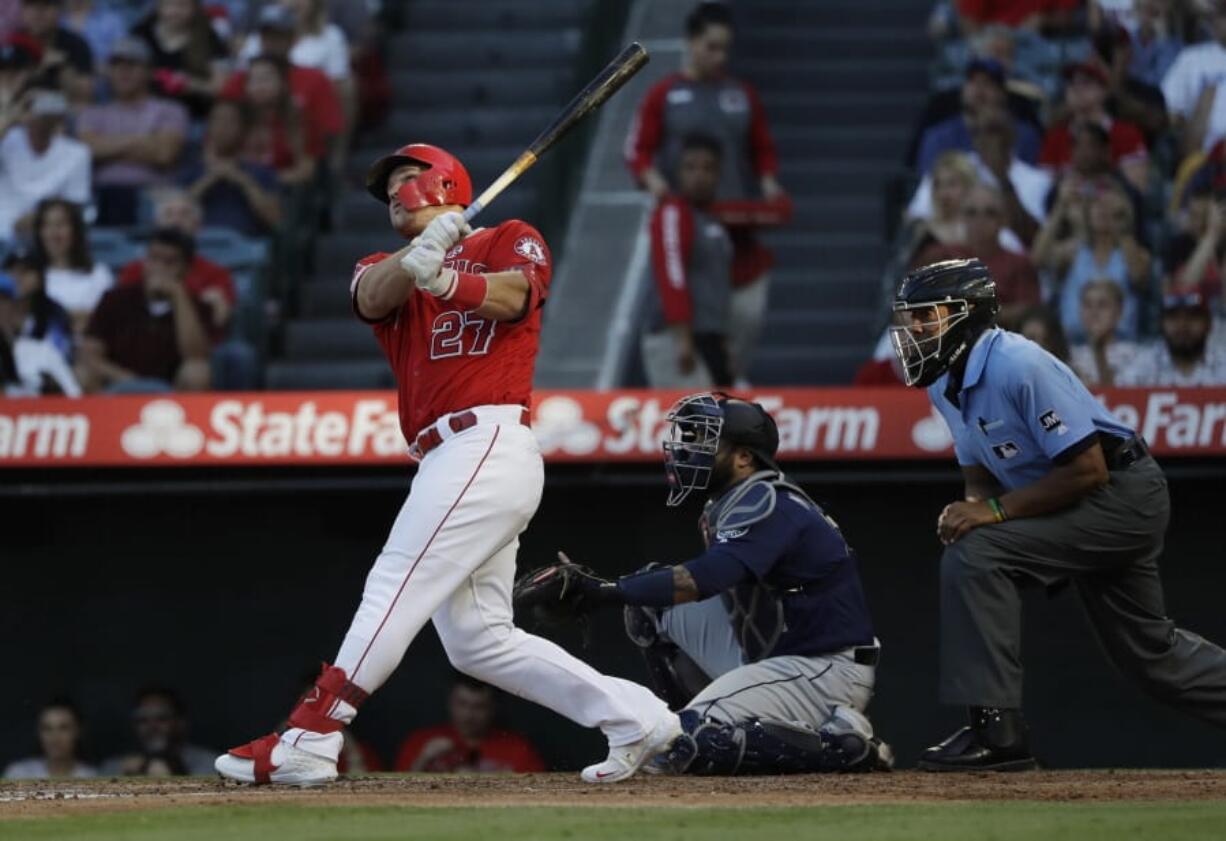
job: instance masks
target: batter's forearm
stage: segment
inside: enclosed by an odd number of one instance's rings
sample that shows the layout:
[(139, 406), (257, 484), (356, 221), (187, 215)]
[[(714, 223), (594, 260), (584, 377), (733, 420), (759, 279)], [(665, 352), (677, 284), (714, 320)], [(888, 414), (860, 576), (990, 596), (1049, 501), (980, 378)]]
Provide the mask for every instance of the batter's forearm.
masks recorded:
[(686, 567), (678, 565), (673, 567), (674, 604), (681, 604), (699, 600), (700, 596), (698, 586), (692, 575)]
[(367, 319), (378, 320), (383, 318), (403, 306), (414, 288), (414, 279), (399, 263), (411, 248), (410, 244), (373, 265), (362, 274), (357, 286), (356, 299), (360, 313)]
[(487, 284), (485, 300), (474, 312), (480, 317), (495, 321), (515, 321), (524, 317), (530, 300), (530, 288), (529, 281), (521, 271), (485, 273)]

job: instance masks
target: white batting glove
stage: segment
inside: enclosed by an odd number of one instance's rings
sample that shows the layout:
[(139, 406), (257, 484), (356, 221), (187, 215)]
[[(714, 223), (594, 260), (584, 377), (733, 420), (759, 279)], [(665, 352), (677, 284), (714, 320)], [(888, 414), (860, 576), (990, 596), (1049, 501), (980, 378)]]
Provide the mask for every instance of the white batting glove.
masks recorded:
[(420, 289), (434, 295), (440, 295), (446, 292), (451, 280), (450, 276), (445, 279), (439, 276), (446, 250), (432, 241), (424, 240), (412, 248), (400, 259), (400, 266), (413, 277), (415, 285)]
[(435, 217), (427, 226), (420, 236), (421, 241), (436, 243), (444, 252), (448, 251), (472, 231), (469, 223), (465, 221), (461, 213), (455, 212), (449, 212)]

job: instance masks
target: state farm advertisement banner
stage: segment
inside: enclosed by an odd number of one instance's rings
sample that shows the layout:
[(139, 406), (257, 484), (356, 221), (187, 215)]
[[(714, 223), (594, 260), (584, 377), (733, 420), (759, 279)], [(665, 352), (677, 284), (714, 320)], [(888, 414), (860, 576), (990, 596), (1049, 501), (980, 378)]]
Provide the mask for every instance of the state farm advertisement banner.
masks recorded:
[[(0, 400), (0, 467), (66, 466), (345, 465), (403, 464), (409, 462), (392, 392), (271, 392), (261, 393), (109, 397), (82, 399)], [(743, 395), (763, 403), (776, 417), (781, 435), (781, 457), (784, 461), (949, 459), (953, 456), (948, 429), (921, 392), (899, 389), (762, 389)], [(539, 391), (533, 407), (533, 427), (547, 459), (554, 462), (651, 462), (659, 458), (667, 411), (680, 393), (648, 391)], [(1111, 390), (1098, 395), (1109, 409), (1141, 432), (1159, 456), (1226, 456), (1226, 389), (1169, 389), (1161, 390)]]

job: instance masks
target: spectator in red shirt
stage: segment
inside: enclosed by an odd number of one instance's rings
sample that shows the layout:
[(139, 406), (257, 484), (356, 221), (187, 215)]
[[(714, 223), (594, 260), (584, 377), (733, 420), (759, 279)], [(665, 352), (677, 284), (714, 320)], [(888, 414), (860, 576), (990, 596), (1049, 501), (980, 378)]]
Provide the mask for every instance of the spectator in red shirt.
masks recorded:
[(1065, 68), (1064, 114), (1062, 119), (1053, 123), (1044, 137), (1039, 164), (1061, 172), (1072, 163), (1073, 137), (1070, 125), (1074, 122), (1094, 123), (1103, 126), (1108, 132), (1111, 160), (1121, 173), (1137, 190), (1144, 191), (1148, 188), (1149, 172), (1149, 156), (1144, 136), (1138, 126), (1126, 121), (1113, 119), (1106, 108), (1109, 92), (1109, 78), (1106, 70), (1096, 62), (1089, 61), (1070, 65)]
[(305, 184), (316, 178), (318, 163), (326, 156), (326, 139), (294, 100), (289, 85), (290, 64), (284, 60), (264, 54), (251, 62), (247, 76), (244, 102), (252, 111), (254, 123), (249, 135), (245, 157), (254, 162), (275, 168), (281, 183), (292, 186)]
[(394, 770), (404, 772), (446, 772), (528, 773), (545, 771), (545, 766), (530, 742), (521, 735), (494, 727), (497, 709), (493, 687), (463, 675), (457, 675), (450, 693), (448, 704), (449, 723), (413, 732), (405, 739), (398, 754)]
[(920, 253), (915, 262), (916, 267), (948, 259), (976, 257), (983, 261), (988, 268), (996, 284), (997, 296), (1001, 306), (999, 321), (1003, 327), (1011, 328), (1024, 309), (1040, 301), (1040, 288), (1037, 272), (1029, 257), (1003, 248), (1000, 243), (1000, 236), (1006, 216), (1005, 202), (999, 190), (991, 185), (979, 184), (968, 193), (960, 211), (965, 222), (966, 238), (965, 244), (945, 245), (934, 244)]
[(208, 389), (210, 381), (206, 314), (186, 289), (185, 279), (194, 254), (194, 245), (187, 235), (172, 229), (158, 229), (149, 242), (142, 284), (116, 287), (105, 294), (92, 315), (82, 345), (81, 383), (86, 392), (106, 391), (110, 393), (151, 393), (174, 390), (191, 391)]
[[(345, 119), (342, 104), (333, 82), (322, 70), (291, 63), (289, 69), (289, 85), (292, 97), (306, 119), (320, 136), (327, 139), (337, 138), (345, 130)], [(261, 54), (289, 61), (295, 37), (295, 18), (289, 10), (281, 6), (271, 5), (261, 10), (258, 29), (261, 43)], [(248, 72), (241, 70), (232, 74), (224, 84), (220, 96), (227, 99), (240, 100), (246, 96)]]
[(715, 138), (692, 134), (685, 140), (679, 170), (679, 195), (663, 198), (651, 218), (652, 264), (658, 295), (641, 342), (644, 365), (650, 386), (658, 388), (699, 389), (732, 386), (732, 372), (728, 349), (728, 331), (731, 288), (732, 246), (725, 228), (708, 212), (720, 179), (721, 150)]
[[(207, 314), (205, 329), (213, 346), (219, 343), (226, 337), (237, 297), (233, 276), (226, 268), (194, 252), (194, 244), (202, 224), (202, 212), (199, 204), (187, 194), (180, 191), (167, 191), (159, 195), (155, 208), (155, 223), (158, 227), (176, 230), (188, 237), (193, 244), (193, 251), (184, 280), (186, 289)], [(146, 260), (134, 260), (122, 268), (119, 275), (118, 286), (141, 285), (145, 281)]]
[[(723, 166), (717, 199), (762, 198), (769, 201), (785, 197), (777, 178), (778, 162), (763, 106), (752, 86), (727, 74), (727, 64), (734, 34), (730, 12), (723, 3), (703, 2), (686, 18), (687, 48), (682, 70), (666, 77), (648, 90), (626, 143), (626, 163), (639, 184), (659, 200), (676, 188), (683, 138), (694, 133), (713, 135), (723, 151)], [(732, 275), (733, 291), (730, 336), (735, 378), (745, 379), (767, 305), (768, 273), (774, 258), (756, 239), (752, 228), (738, 226), (730, 230), (735, 251)]]

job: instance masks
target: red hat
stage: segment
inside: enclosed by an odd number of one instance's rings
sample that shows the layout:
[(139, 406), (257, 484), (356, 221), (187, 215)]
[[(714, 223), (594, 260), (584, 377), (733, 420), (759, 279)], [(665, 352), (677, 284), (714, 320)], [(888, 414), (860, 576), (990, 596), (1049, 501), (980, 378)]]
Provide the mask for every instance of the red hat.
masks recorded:
[(367, 172), (366, 185), (370, 194), (385, 204), (389, 203), (387, 184), (393, 171), (402, 165), (417, 164), (426, 170), (400, 188), (398, 199), (406, 209), (413, 210), (430, 206), (457, 205), (467, 207), (472, 201), (472, 188), (470, 176), (458, 159), (441, 148), (427, 144), (416, 143), (407, 145), (376, 161)]
[(1063, 74), (1066, 80), (1070, 80), (1078, 74), (1090, 76), (1104, 86), (1108, 86), (1110, 81), (1107, 71), (1102, 65), (1093, 61), (1088, 60), (1066, 64), (1063, 70)]

